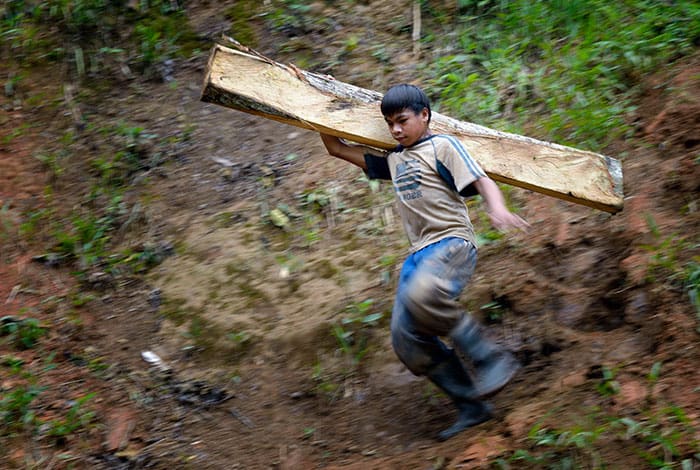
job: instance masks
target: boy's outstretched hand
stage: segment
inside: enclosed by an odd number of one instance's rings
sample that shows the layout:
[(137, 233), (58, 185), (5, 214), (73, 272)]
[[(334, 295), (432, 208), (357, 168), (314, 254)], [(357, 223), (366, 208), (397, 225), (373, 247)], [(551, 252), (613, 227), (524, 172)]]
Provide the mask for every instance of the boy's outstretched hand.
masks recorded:
[(530, 226), (530, 224), (518, 215), (511, 212), (507, 208), (504, 210), (491, 210), (487, 212), (493, 226), (500, 231), (507, 231), (512, 228), (527, 231)]
[(488, 177), (482, 177), (473, 183), (477, 190), (484, 200), (486, 207), (486, 211), (494, 228), (500, 231), (507, 231), (512, 228), (526, 231), (531, 225), (519, 216), (509, 211), (506, 206), (504, 198), (500, 190), (494, 181)]

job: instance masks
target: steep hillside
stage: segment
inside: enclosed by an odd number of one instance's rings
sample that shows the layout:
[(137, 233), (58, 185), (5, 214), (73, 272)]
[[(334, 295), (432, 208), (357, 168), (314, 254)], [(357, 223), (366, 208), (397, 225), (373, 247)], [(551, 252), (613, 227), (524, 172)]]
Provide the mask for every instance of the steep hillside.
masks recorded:
[[(1, 317), (0, 455), (10, 468), (384, 468), (699, 468), (700, 377), (697, 372), (700, 274), (700, 155), (700, 57), (696, 51), (670, 58), (660, 70), (634, 77), (638, 86), (627, 94), (626, 131), (598, 151), (622, 159), (626, 198), (624, 211), (614, 216), (507, 186), (509, 204), (533, 225), (530, 232), (502, 235), (490, 229), (477, 200), (468, 201), (482, 244), (477, 272), (463, 302), (524, 364), (523, 372), (493, 400), (497, 417), (442, 444), (434, 438), (455, 416), (450, 401), (428, 382), (405, 371), (391, 349), (388, 326), (395, 283), (407, 245), (394, 211), (391, 187), (369, 183), (360, 171), (327, 156), (316, 134), (200, 102), (199, 95), (209, 45), (224, 32), (249, 43), (265, 54), (380, 91), (395, 81), (423, 81), (444, 110), (456, 110), (429, 74), (435, 57), (453, 53), (460, 38), (447, 32), (466, 17), (448, 2), (424, 5), (422, 56), (413, 54), (411, 7), (401, 2), (269, 2), (198, 2), (133, 2), (103, 12), (116, 18), (93, 30), (78, 21), (78, 12), (93, 22), (87, 2), (66, 2), (75, 8), (55, 17), (46, 9), (41, 23), (23, 23), (13, 7), (29, 18), (26, 2), (9, 2), (4, 13), (2, 77), (6, 84), (0, 119), (0, 307)], [(502, 92), (514, 105), (498, 119), (517, 121), (536, 138), (550, 137), (539, 108), (523, 108), (516, 89)], [(30, 35), (30, 25), (52, 22), (58, 32)]]

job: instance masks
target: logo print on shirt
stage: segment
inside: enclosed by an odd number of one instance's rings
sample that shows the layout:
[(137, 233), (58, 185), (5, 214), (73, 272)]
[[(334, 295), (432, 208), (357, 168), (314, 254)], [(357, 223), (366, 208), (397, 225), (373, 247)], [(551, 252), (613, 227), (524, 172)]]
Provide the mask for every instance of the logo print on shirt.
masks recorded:
[(407, 200), (416, 199), (422, 197), (422, 193), (420, 189), (422, 177), (421, 169), (417, 160), (408, 160), (408, 161), (397, 164), (395, 173), (394, 186), (401, 200)]

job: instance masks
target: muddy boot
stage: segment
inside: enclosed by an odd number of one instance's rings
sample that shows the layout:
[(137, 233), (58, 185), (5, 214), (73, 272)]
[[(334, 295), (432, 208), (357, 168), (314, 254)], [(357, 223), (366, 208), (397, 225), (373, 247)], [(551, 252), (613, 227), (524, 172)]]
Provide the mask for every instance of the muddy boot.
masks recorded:
[(429, 370), (426, 375), (434, 383), (446, 393), (455, 404), (459, 413), (457, 420), (452, 426), (438, 433), (438, 440), (443, 441), (469, 428), (487, 420), (492, 417), (490, 406), (476, 399), (478, 394), (470, 378), (456, 354), (453, 351), (449, 358)]
[(464, 368), (463, 364), (454, 351), (445, 360), (427, 371), (426, 376), (434, 383), (452, 398), (469, 400), (478, 398), (479, 394), (474, 385), (470, 377)]
[(511, 353), (499, 347), (494, 343), (484, 337), (481, 326), (469, 316), (465, 316), (459, 325), (450, 334), (455, 346), (469, 356), (475, 368), (474, 386), (477, 396), (486, 397), (494, 394), (501, 390), (514, 376), (520, 368), (520, 364)]
[(438, 440), (443, 441), (447, 440), (461, 432), (476, 425), (493, 418), (491, 405), (485, 402), (476, 400), (453, 400), (459, 412), (458, 418), (454, 424), (448, 428), (442, 431), (438, 435)]

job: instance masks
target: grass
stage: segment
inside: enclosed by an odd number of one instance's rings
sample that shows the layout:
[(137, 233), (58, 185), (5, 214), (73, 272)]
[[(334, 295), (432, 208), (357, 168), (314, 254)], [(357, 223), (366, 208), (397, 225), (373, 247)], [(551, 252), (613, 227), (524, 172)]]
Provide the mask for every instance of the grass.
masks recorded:
[(33, 427), (36, 422), (36, 414), (31, 405), (38, 396), (43, 392), (44, 388), (32, 384), (28, 385), (19, 385), (12, 387), (9, 391), (5, 391), (2, 398), (0, 398), (0, 415), (4, 430), (0, 431), (0, 435), (9, 434), (21, 430)]
[[(529, 432), (527, 438), (528, 447), (511, 451), (508, 456), (497, 459), (494, 463), (501, 469), (520, 468), (541, 468), (556, 469), (579, 468), (606, 468), (614, 463), (605, 461), (606, 448), (611, 442), (628, 453), (634, 454), (639, 460), (640, 467), (669, 469), (674, 468), (691, 469), (700, 455), (700, 444), (697, 440), (692, 422), (683, 409), (672, 404), (663, 403), (654, 395), (653, 387), (659, 381), (663, 364), (655, 362), (647, 374), (648, 396), (639, 409), (630, 414), (620, 415), (610, 410), (593, 407), (585, 418), (577, 419), (576, 426), (556, 428), (545, 426), (541, 420)], [(616, 395), (621, 391), (613, 370), (603, 367), (601, 380), (596, 386), (597, 392), (604, 398)]]
[[(95, 393), (89, 393), (78, 398), (64, 414), (54, 419), (42, 420), (37, 415), (38, 408), (34, 405), (38, 397), (48, 389), (44, 386), (40, 386), (30, 382), (29, 384), (16, 385), (7, 390), (0, 399), (0, 420), (3, 424), (0, 436), (10, 437), (18, 433), (37, 434), (52, 438), (54, 445), (61, 446), (68, 437), (86, 430), (95, 420), (96, 414), (87, 407), (86, 403), (95, 397)], [(32, 376), (33, 382), (37, 378)]]
[(675, 233), (668, 235), (664, 234), (654, 219), (650, 214), (644, 214), (651, 237), (651, 242), (640, 245), (649, 254), (646, 281), (657, 283), (665, 283), (676, 287), (683, 288), (688, 292), (690, 301), (698, 311), (697, 292), (700, 275), (697, 261), (690, 261), (684, 266), (683, 261), (684, 253), (690, 250), (692, 245), (685, 237)]
[(700, 256), (695, 256), (687, 265), (685, 269), (685, 286), (692, 304), (700, 311)]
[(368, 298), (362, 301), (352, 302), (346, 306), (338, 320), (331, 325), (330, 332), (336, 342), (336, 348), (332, 356), (323, 358), (319, 355), (317, 362), (313, 366), (311, 376), (313, 394), (323, 397), (327, 404), (331, 404), (348, 391), (348, 381), (361, 370), (363, 360), (371, 351), (376, 329), (380, 327), (385, 316), (383, 312), (378, 312), (375, 299)]
[(320, 360), (314, 364), (311, 376), (313, 383), (313, 392), (326, 398), (329, 402), (333, 402), (336, 398), (341, 388), (340, 382), (344, 379), (342, 377), (338, 378), (333, 374), (325, 370)]
[(87, 408), (86, 403), (95, 397), (96, 393), (89, 393), (80, 397), (74, 401), (65, 415), (56, 419), (48, 421), (44, 424), (46, 429), (45, 434), (60, 443), (64, 442), (67, 437), (83, 429), (87, 429), (93, 422), (95, 418), (95, 413)]
[(224, 15), (231, 22), (229, 34), (241, 43), (249, 47), (256, 48), (258, 41), (255, 29), (252, 25), (257, 12), (258, 3), (250, 0), (244, 0), (235, 3), (224, 11)]
[(503, 305), (498, 301), (494, 300), (480, 306), (479, 309), (484, 315), (484, 321), (489, 324), (497, 323), (501, 323), (507, 312), (507, 307)]
[[(123, 235), (141, 222), (148, 223), (148, 218), (140, 202), (129, 196), (140, 175), (164, 163), (163, 153), (178, 142), (165, 141), (141, 127), (118, 121), (99, 129), (89, 128), (77, 135), (67, 131), (59, 141), (56, 151), (38, 153), (36, 158), (41, 161), (50, 179), (42, 206), (26, 211), (17, 233), (25, 239), (48, 240), (47, 252), (37, 258), (52, 266), (61, 265), (73, 267), (77, 277), (83, 281), (89, 271), (100, 270), (118, 276), (144, 273), (161, 262), (170, 252), (154, 242), (119, 249), (113, 238)], [(73, 156), (87, 143), (95, 146), (102, 155), (89, 159), (89, 166), (80, 179), (86, 184), (74, 185), (76, 174), (82, 168)], [(72, 208), (66, 207), (53, 198), (53, 193), (62, 191), (65, 187), (80, 188), (84, 191), (81, 204)]]
[(685, 1), (662, 4), (647, 0), (637, 0), (614, 6), (601, 0), (578, 0), (571, 2), (533, 2), (518, 0), (511, 2), (463, 2), (461, 18), (447, 23), (455, 45), (450, 52), (433, 57), (424, 71), (428, 91), (437, 100), (437, 107), (459, 118), (519, 133), (526, 130), (557, 142), (595, 149), (631, 132), (625, 117), (634, 110), (632, 100), (641, 76), (693, 50), (700, 34), (700, 9), (696, 2)]
[(601, 468), (601, 457), (595, 447), (598, 440), (605, 431), (605, 427), (587, 426), (576, 426), (570, 429), (562, 430), (551, 429), (537, 425), (529, 431), (528, 440), (531, 444), (530, 450), (522, 449), (516, 450), (508, 460), (500, 459), (497, 464), (502, 468), (511, 469), (510, 463), (516, 463), (515, 469), (521, 466), (530, 465), (539, 468), (555, 469), (578, 468)]
[[(585, 419), (579, 419), (575, 426), (557, 428), (543, 425), (543, 420), (531, 428), (527, 436), (527, 445), (495, 460), (492, 464), (501, 469), (527, 468), (548, 469), (593, 469), (612, 468), (615, 464), (607, 455), (610, 443), (620, 447), (625, 455), (625, 462), (631, 464), (631, 459), (638, 458), (638, 468), (650, 468), (669, 469), (675, 468), (692, 469), (700, 451), (700, 444), (697, 440), (692, 422), (683, 409), (671, 404), (658, 404), (652, 399), (647, 399), (639, 410), (632, 414), (620, 415), (594, 407)], [(607, 373), (596, 387), (601, 396), (609, 397), (619, 393), (619, 387), (609, 387), (613, 379), (612, 373)], [(661, 368), (661, 363), (654, 363), (647, 377), (650, 396), (652, 392), (651, 386), (658, 381)]]

